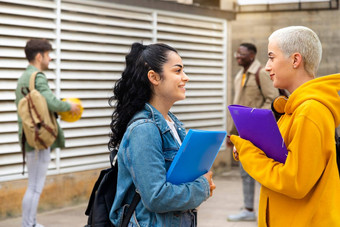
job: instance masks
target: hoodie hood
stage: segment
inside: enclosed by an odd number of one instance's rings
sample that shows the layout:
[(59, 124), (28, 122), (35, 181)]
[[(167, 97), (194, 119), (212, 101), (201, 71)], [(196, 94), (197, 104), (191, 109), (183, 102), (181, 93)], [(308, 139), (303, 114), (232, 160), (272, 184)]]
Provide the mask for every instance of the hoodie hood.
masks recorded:
[(285, 113), (292, 114), (298, 106), (299, 106), (304, 102), (308, 100), (316, 100), (324, 105), (330, 110), (333, 115), (336, 127), (340, 125), (340, 74), (332, 74), (334, 75), (325, 76), (310, 80), (299, 87), (293, 92), (289, 98), (285, 107)]

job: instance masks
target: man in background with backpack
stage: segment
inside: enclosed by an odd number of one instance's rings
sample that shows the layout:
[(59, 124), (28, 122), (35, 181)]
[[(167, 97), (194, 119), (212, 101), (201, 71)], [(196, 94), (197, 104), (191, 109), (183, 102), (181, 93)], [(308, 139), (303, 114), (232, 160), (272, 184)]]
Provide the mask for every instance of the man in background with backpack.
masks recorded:
[[(58, 123), (58, 134), (56, 139), (52, 146), (45, 149), (34, 151), (35, 149), (26, 142), (22, 145), (23, 135), (22, 120), (18, 114), (19, 135), (19, 139), (22, 151), (27, 151), (26, 158), (28, 173), (28, 186), (22, 202), (22, 227), (39, 227), (43, 226), (36, 222), (36, 215), (39, 199), (43, 188), (50, 159), (50, 150), (57, 147), (65, 147), (65, 142), (63, 132)], [(18, 107), (19, 101), (25, 96), (22, 93), (22, 87), (29, 87), (29, 82), (31, 75), (35, 72), (39, 72), (36, 77), (35, 82), (35, 87), (46, 100), (48, 108), (50, 112), (61, 112), (70, 111), (75, 114), (79, 112), (79, 108), (77, 104), (70, 103), (61, 101), (55, 97), (48, 85), (48, 81), (43, 71), (47, 70), (51, 59), (49, 55), (50, 51), (52, 51), (52, 47), (48, 41), (44, 39), (31, 39), (26, 43), (25, 50), (25, 54), (29, 64), (24, 72), (18, 81), (16, 91), (16, 98), (15, 102)]]
[[(250, 43), (242, 43), (234, 55), (238, 63), (238, 65), (243, 67), (237, 74), (234, 80), (234, 97), (233, 104), (236, 104), (251, 107), (265, 109), (271, 109), (271, 104), (274, 99), (279, 96), (279, 92), (277, 88), (274, 88), (271, 80), (261, 63), (255, 58), (256, 56), (257, 50), (255, 45)], [(240, 171), (242, 179), (244, 206), (241, 212), (237, 214), (228, 216), (228, 221), (256, 221), (256, 215), (254, 209), (254, 203), (255, 181), (252, 177), (247, 174), (240, 163)], [(231, 117), (229, 117), (228, 130), (228, 135), (239, 135), (232, 121)], [(229, 138), (227, 138), (227, 147), (233, 147), (233, 144), (231, 143)]]

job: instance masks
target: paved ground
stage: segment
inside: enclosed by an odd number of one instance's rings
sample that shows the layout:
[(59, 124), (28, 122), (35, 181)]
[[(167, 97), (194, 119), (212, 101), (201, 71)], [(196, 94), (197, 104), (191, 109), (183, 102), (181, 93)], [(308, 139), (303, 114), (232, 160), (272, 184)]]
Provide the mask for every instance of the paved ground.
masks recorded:
[[(226, 219), (227, 215), (237, 213), (242, 206), (242, 189), (240, 176), (238, 168), (233, 168), (231, 171), (224, 174), (222, 176), (214, 177), (214, 181), (217, 187), (213, 196), (201, 205), (198, 210), (198, 227), (257, 227), (257, 222), (228, 222)], [(86, 222), (87, 218), (84, 214), (87, 204), (80, 204), (80, 205), (42, 213), (39, 213), (37, 217), (39, 223), (43, 224), (46, 227), (83, 227)], [(0, 227), (21, 227), (21, 218), (13, 218), (1, 221), (0, 222)], [(258, 204), (259, 184), (256, 184), (256, 190), (255, 207), (257, 208)]]

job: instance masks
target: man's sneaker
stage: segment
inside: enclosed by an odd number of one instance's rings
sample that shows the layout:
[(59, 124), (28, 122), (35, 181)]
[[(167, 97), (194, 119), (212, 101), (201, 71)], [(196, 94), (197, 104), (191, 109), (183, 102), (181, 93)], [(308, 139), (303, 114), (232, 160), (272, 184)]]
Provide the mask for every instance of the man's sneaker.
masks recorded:
[(44, 227), (44, 226), (38, 223), (37, 223), (33, 226), (36, 227)]
[(228, 221), (236, 221), (234, 222), (241, 221), (256, 221), (256, 215), (254, 211), (249, 211), (245, 209), (243, 209), (240, 213), (233, 215), (229, 215), (227, 218)]

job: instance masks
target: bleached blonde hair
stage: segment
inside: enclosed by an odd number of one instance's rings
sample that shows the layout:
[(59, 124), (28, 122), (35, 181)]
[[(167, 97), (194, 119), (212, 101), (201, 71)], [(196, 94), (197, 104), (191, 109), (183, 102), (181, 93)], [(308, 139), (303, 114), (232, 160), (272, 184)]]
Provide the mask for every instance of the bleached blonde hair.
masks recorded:
[(288, 27), (282, 28), (275, 31), (269, 36), (268, 40), (270, 41), (274, 40), (277, 41), (278, 46), (287, 58), (296, 52), (300, 53), (303, 58), (305, 69), (309, 75), (315, 76), (321, 60), (322, 54), (322, 46), (320, 41), (316, 33), (312, 30), (306, 27), (302, 26), (290, 26)]

